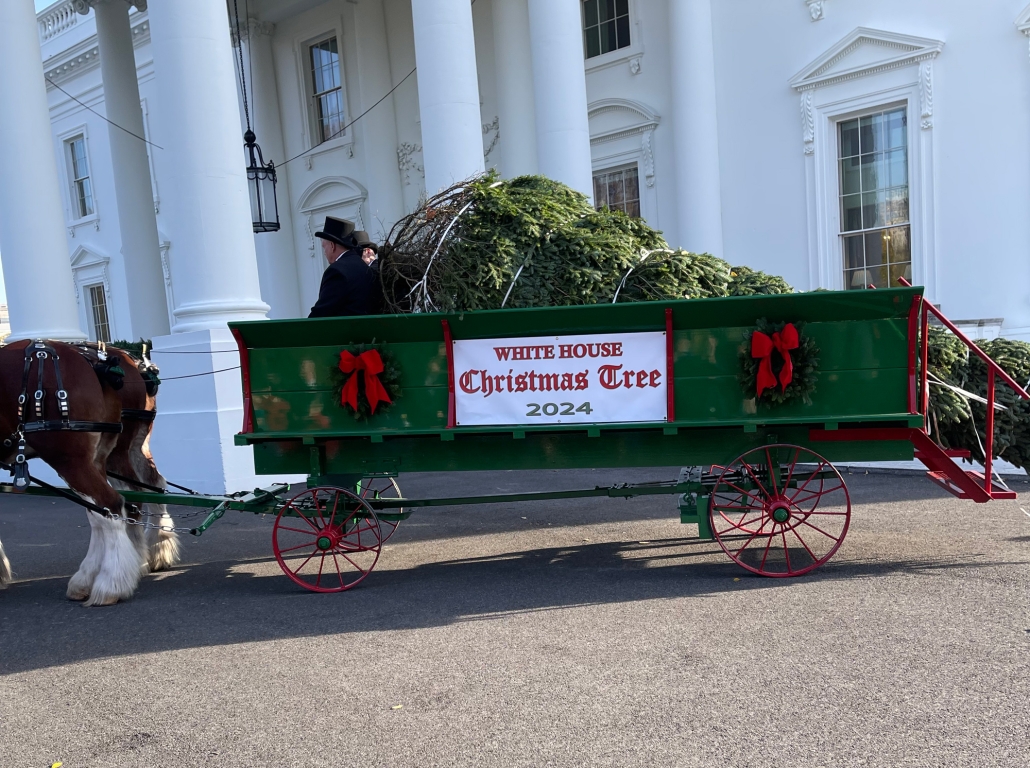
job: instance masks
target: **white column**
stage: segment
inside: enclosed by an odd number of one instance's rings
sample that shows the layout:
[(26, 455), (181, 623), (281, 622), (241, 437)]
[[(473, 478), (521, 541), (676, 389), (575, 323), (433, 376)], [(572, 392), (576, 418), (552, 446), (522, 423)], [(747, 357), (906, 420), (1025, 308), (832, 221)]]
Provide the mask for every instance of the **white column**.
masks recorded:
[(459, 181), (484, 172), (483, 140), (471, 4), (468, 0), (412, 0), (415, 51), (418, 70), (418, 86), (426, 193), (431, 195)]
[(242, 130), (238, 113), (233, 54), (225, 4), (208, 0), (163, 0), (150, 4), (151, 43), (156, 74), (160, 135), (168, 175), (167, 218), (171, 241), (170, 264), (177, 305), (173, 310), (174, 333), (225, 328), (228, 321), (262, 319), (270, 307), (261, 300), (246, 174), (242, 154)]
[(719, 256), (723, 255), (723, 238), (716, 92), (711, 7), (710, 0), (670, 0), (669, 11), (670, 16), (669, 31), (671, 54), (673, 118), (678, 205), (679, 246), (697, 252), (706, 252)]
[(36, 19), (32, 0), (3, 0), (0, 4), (0, 106), (0, 173), (0, 248), (12, 327), (11, 339), (24, 338), (84, 339), (79, 322), (64, 221)]
[(104, 105), (106, 116), (115, 125), (108, 124), (108, 135), (112, 158), (124, 270), (129, 288), (128, 300), (133, 338), (149, 338), (169, 333), (168, 315), (149, 162), (146, 145), (138, 138), (145, 135), (129, 16), (129, 7), (125, 0), (93, 0), (104, 90)]
[(505, 178), (538, 173), (535, 98), (533, 87), (533, 76), (529, 16), (527, 0), (493, 0), (493, 23), (495, 64), (500, 135), (501, 171)]
[(593, 189), (584, 59), (582, 20), (579, 0), (528, 0), (535, 101), (537, 144), (540, 173), (561, 182), (593, 199)]
[[(386, 231), (405, 213), (397, 156), (398, 140), (394, 102), (392, 93), (364, 116), (357, 126), (362, 137), (368, 194), (365, 227), (375, 238), (380, 228)], [(361, 104), (362, 113), (394, 88), (383, 5), (381, 0), (363, 0), (354, 7)]]
[[(286, 168), (277, 171), (277, 200), (279, 209), (280, 231), (272, 233), (258, 233), (254, 235), (258, 272), (262, 299), (271, 306), (269, 316), (273, 319), (302, 317), (291, 203)], [(274, 25), (251, 19), (243, 32), (245, 59), (247, 63), (247, 86), (252, 126), (265, 160), (280, 163), (286, 159), (280, 117), (280, 108), (271, 43)], [(245, 149), (240, 156), (245, 157)]]
[(169, 257), (176, 300), (174, 333), (154, 339), (153, 359), (161, 368), (163, 381), (159, 398), (159, 414), (150, 444), (161, 472), (198, 489), (217, 492), (257, 486), (268, 480), (254, 476), (251, 450), (233, 446), (233, 436), (243, 422), (239, 361), (226, 322), (263, 319), (269, 308), (261, 299), (245, 167), (232, 46), (225, 4), (211, 0), (156, 0), (149, 7), (160, 132), (154, 140), (164, 147), (161, 168), (167, 169), (168, 193), (164, 195), (171, 246)]

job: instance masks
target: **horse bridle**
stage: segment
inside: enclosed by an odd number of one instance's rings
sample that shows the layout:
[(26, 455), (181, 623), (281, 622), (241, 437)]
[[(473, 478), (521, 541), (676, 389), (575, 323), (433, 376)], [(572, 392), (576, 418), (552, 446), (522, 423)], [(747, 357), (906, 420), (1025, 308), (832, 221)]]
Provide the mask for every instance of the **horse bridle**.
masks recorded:
[[(121, 433), (122, 423), (98, 422), (70, 419), (68, 394), (64, 387), (60, 366), (60, 357), (51, 346), (40, 338), (25, 346), (21, 393), (18, 398), (18, 425), (15, 433), (4, 441), (5, 446), (10, 447), (13, 438), (17, 438), (17, 452), (15, 458), (14, 487), (19, 490), (27, 488), (30, 481), (26, 453), (27, 446), (25, 437), (26, 433), (57, 431)], [(60, 419), (46, 419), (44, 379), (45, 363), (48, 359), (52, 361), (57, 387), (55, 394), (60, 414)], [(29, 382), (33, 360), (37, 361), (37, 375), (36, 388), (33, 394), (33, 421), (25, 421), (29, 391)]]

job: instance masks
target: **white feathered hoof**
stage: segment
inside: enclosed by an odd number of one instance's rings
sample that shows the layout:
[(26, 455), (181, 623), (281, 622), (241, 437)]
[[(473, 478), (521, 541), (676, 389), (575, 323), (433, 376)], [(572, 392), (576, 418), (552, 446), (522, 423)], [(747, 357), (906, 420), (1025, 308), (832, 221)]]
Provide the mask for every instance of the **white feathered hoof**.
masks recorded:
[(2, 546), (0, 544), (0, 589), (6, 589), (9, 583), (13, 580), (13, 576), (8, 558), (7, 558)]
[(97, 515), (97, 524), (103, 530), (103, 557), (100, 569), (94, 581), (85, 605), (92, 606), (110, 605), (129, 598), (133, 595), (139, 583), (141, 570), (144, 566), (139, 551), (130, 539), (126, 530), (127, 525), (123, 520), (104, 517)]
[(78, 570), (72, 577), (69, 582), (66, 594), (69, 600), (82, 601), (88, 599), (94, 581), (100, 570), (103, 559), (104, 539), (104, 530), (96, 521), (104, 519), (99, 515), (87, 509), (87, 515), (90, 526), (90, 540), (87, 553)]
[[(178, 534), (171, 530), (151, 529), (148, 531), (151, 540), (148, 557), (150, 570), (155, 572), (171, 568), (180, 562), (181, 546)], [(171, 528), (174, 524), (173, 518), (163, 508), (159, 523), (162, 528)]]

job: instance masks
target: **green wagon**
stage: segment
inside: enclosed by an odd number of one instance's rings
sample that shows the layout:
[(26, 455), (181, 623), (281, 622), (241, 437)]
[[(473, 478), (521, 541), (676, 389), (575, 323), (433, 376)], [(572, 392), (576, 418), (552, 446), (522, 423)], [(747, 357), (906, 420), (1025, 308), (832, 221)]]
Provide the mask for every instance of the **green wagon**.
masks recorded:
[[(1013, 495), (984, 474), (963, 469), (954, 461), (962, 452), (942, 450), (926, 433), (926, 331), (930, 312), (951, 326), (914, 286), (892, 289), (512, 310), (235, 323), (230, 326), (240, 347), (246, 419), (236, 444), (253, 446), (256, 472), (263, 475), (308, 474), (306, 487), (275, 487), (273, 547), (284, 572), (299, 584), (317, 591), (342, 591), (363, 580), (375, 565), (385, 538), (418, 507), (594, 496), (677, 495), (682, 522), (696, 524), (702, 537), (715, 538), (730, 557), (746, 569), (765, 576), (798, 576), (826, 562), (838, 550), (850, 523), (851, 501), (835, 462), (921, 459), (933, 480), (959, 496), (979, 502)], [(666, 483), (443, 499), (401, 498), (395, 479), (399, 473), (485, 470), (646, 467), (673, 465), (686, 468)], [(798, 324), (819, 349), (817, 386), (810, 399), (773, 404), (758, 401), (741, 387), (742, 342), (758, 322)], [(392, 370), (393, 403), (361, 419), (341, 399), (341, 383), (364, 374), (363, 391), (380, 386)], [(526, 372), (526, 359), (546, 360), (546, 349), (614, 385), (592, 391), (576, 379)], [(604, 338), (638, 340), (644, 364), (622, 366), (600, 359)], [(387, 373), (340, 365), (341, 353), (352, 361), (372, 348), (389, 364)], [(995, 375), (1028, 397), (997, 365), (991, 363), (988, 413), (992, 415)], [(485, 349), (492, 369), (473, 355)], [(485, 407), (487, 388), (498, 400)], [(638, 403), (648, 414), (634, 421)], [(607, 397), (604, 414), (596, 406)]]

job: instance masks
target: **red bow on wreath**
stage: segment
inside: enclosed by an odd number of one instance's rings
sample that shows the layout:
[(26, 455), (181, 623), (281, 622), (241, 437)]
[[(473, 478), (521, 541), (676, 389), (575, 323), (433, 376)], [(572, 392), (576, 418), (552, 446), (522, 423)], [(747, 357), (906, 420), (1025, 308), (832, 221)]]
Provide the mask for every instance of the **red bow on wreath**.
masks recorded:
[(762, 358), (757, 375), (756, 397), (760, 397), (765, 388), (774, 388), (777, 384), (777, 379), (772, 370), (772, 353), (775, 348), (785, 360), (779, 376), (779, 383), (783, 392), (793, 379), (793, 366), (789, 351), (799, 347), (799, 335), (794, 325), (788, 322), (780, 332), (774, 332), (771, 337), (765, 333), (755, 330), (752, 336), (752, 358)]
[(366, 396), (373, 414), (379, 402), (391, 403), (392, 401), (378, 376), (385, 368), (378, 351), (373, 349), (364, 352), (357, 356), (346, 350), (340, 353), (339, 369), (345, 374), (351, 374), (344, 386), (342, 392), (342, 403), (349, 405), (353, 410), (358, 411), (358, 371), (363, 373)]

